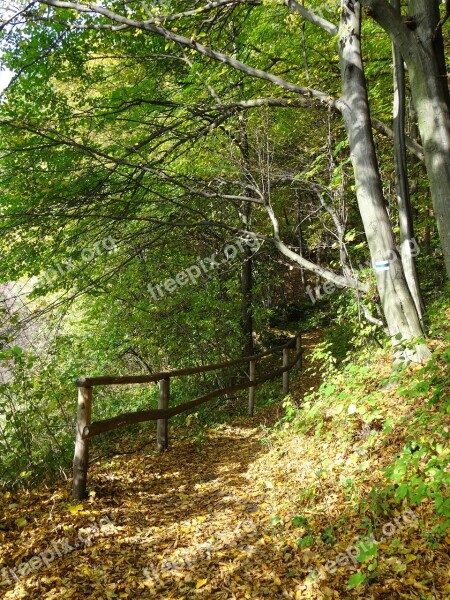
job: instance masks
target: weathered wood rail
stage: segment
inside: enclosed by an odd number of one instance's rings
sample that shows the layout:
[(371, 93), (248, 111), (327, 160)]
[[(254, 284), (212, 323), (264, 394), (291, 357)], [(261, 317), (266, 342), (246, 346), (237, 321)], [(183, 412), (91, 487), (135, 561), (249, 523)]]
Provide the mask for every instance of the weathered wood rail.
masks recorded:
[[(282, 375), (283, 394), (289, 393), (289, 371), (296, 366), (301, 367), (302, 355), (301, 334), (299, 333), (284, 345), (277, 346), (259, 354), (221, 363), (138, 376), (111, 376), (85, 377), (77, 380), (78, 392), (78, 402), (77, 423), (73, 469), (73, 499), (85, 499), (89, 458), (89, 441), (94, 436), (132, 424), (153, 420), (157, 421), (157, 446), (160, 451), (168, 449), (168, 422), (169, 418), (206, 403), (211, 400), (229, 393), (249, 389), (248, 404), (248, 414), (253, 417), (255, 401), (255, 390), (258, 385)], [(159, 383), (158, 408), (122, 414), (102, 421), (91, 422), (93, 395), (93, 387), (98, 386)], [(249, 364), (248, 380), (220, 389), (215, 390), (186, 403), (169, 408), (171, 378), (196, 374), (237, 366), (245, 363)], [(257, 361), (273, 355), (277, 352), (282, 352), (282, 367), (257, 377), (256, 372)], [(295, 347), (295, 357), (289, 361), (289, 351)]]

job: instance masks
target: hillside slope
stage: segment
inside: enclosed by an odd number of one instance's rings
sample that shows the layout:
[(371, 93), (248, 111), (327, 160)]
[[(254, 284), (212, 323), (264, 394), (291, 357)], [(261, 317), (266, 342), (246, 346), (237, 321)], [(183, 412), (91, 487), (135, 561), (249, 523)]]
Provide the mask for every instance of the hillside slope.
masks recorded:
[[(260, 411), (253, 420), (241, 416), (232, 424), (205, 431), (200, 444), (176, 434), (170, 450), (161, 456), (147, 448), (93, 465), (90, 471), (91, 494), (87, 501), (71, 507), (68, 481), (48, 489), (3, 494), (0, 500), (4, 513), (0, 521), (2, 593), (6, 599), (111, 598), (203, 599), (446, 598), (450, 596), (449, 561), (449, 425), (448, 325), (449, 309), (435, 333), (434, 358), (425, 368), (412, 368), (401, 374), (392, 374), (386, 352), (329, 369), (322, 384), (312, 356), (325, 357), (316, 335), (307, 334), (306, 370), (294, 383), (291, 396)], [(143, 440), (132, 440), (137, 447)]]

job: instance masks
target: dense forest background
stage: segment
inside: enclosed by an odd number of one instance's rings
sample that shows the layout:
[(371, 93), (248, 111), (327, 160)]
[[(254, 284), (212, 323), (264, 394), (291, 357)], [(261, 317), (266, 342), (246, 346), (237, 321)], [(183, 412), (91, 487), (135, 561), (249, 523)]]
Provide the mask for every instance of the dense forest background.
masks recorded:
[[(0, 0), (0, 67), (6, 83), (0, 93), (0, 590), (10, 600), (51, 598), (304, 599), (352, 598), (437, 600), (449, 598), (450, 312), (450, 1), (429, 0), (113, 0), (99, 3), (65, 0)], [(200, 397), (208, 401), (170, 419), (169, 440), (160, 411), (149, 421), (129, 426), (123, 414), (169, 406), (171, 410)], [(92, 377), (148, 376), (142, 385), (95, 386), (91, 424)], [(301, 332), (301, 366), (284, 347), (283, 366), (293, 360), (289, 383), (280, 368), (281, 347)], [(173, 376), (173, 371), (235, 360), (233, 367)], [(278, 371), (256, 388), (256, 399), (242, 388), (266, 369)], [(99, 422), (114, 417), (121, 429), (98, 430)], [(76, 430), (73, 496), (70, 480)], [(95, 426), (101, 435), (86, 441)], [(247, 360), (262, 352), (266, 359)]]
[[(107, 7), (55, 0), (2, 3), (1, 62), (14, 73), (0, 103), (2, 377), (0, 407), (1, 485), (18, 485), (67, 468), (73, 449), (74, 381), (79, 375), (140, 374), (203, 364), (246, 355), (283, 341), (298, 328), (331, 326), (330, 340), (323, 342), (334, 364), (354, 352), (367, 353), (392, 344), (395, 362), (428, 360), (429, 320), (425, 308), (442, 296), (447, 279), (450, 191), (446, 184), (450, 127), (448, 92), (448, 15), (438, 2), (314, 2), (222, 0), (214, 2), (109, 2)], [(99, 417), (144, 407), (156, 401), (155, 387), (101, 394), (96, 410)], [(215, 375), (204, 375), (172, 390), (178, 402), (220, 383)], [(399, 34), (404, 55), (407, 43), (414, 49), (403, 57), (389, 39)], [(414, 47), (427, 47), (428, 64)], [(423, 75), (436, 76), (433, 85)]]

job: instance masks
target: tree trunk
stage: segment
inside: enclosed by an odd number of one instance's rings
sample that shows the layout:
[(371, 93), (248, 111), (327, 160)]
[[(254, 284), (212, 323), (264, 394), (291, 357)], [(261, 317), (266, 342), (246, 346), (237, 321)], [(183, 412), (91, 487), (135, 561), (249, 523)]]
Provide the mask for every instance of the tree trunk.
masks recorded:
[(241, 328), (243, 340), (243, 356), (250, 356), (254, 354), (253, 331), (253, 261), (251, 248), (245, 245), (242, 258), (241, 279)]
[[(405, 85), (405, 71), (403, 58), (399, 49), (393, 44), (392, 48), (394, 65), (394, 101), (393, 132), (395, 172), (395, 183), (399, 214), (400, 240), (400, 250), (403, 268), (408, 286), (413, 299), (423, 328), (424, 305), (420, 289), (414, 253), (410, 250), (417, 246), (415, 239), (412, 209), (410, 195), (407, 165), (405, 120), (406, 112)], [(400, 0), (391, 0), (392, 4), (400, 15)]]
[(450, 280), (450, 102), (447, 75), (443, 70), (445, 63), (441, 30), (436, 30), (440, 18), (438, 1), (422, 0), (409, 0), (409, 13), (415, 24), (414, 34), (418, 43), (414, 47), (414, 51), (410, 53), (407, 63), (411, 86), (412, 97), (418, 117), (418, 124), (423, 146), (425, 160), (436, 219), (446, 266), (447, 274)]
[[(302, 224), (299, 214), (298, 216), (297, 222), (298, 236), (299, 254), (302, 258), (303, 256), (303, 239)], [(300, 266), (301, 280), (303, 289), (305, 289), (306, 285), (306, 280), (303, 266)]]
[(423, 145), (424, 159), (427, 171), (435, 215), (448, 277), (450, 280), (450, 99), (445, 62), (444, 47), (441, 28), (437, 26), (440, 20), (439, 0), (409, 0), (407, 22), (403, 21), (390, 5), (384, 0), (361, 0), (367, 11), (390, 36), (392, 41), (399, 47), (408, 68), (413, 101), (418, 117), (418, 125)]
[(341, 0), (341, 36), (338, 44), (341, 72), (342, 95), (340, 105), (349, 138), (350, 152), (355, 178), (357, 200), (365, 231), (376, 276), (379, 293), (390, 336), (393, 343), (396, 361), (407, 360), (422, 362), (431, 355), (425, 344), (415, 344), (413, 349), (407, 347), (412, 341), (423, 337), (420, 321), (412, 298), (407, 285), (391, 225), (386, 209), (371, 127), (366, 83), (362, 63), (360, 42), (361, 20), (361, 4), (352, 0)]
[[(242, 352), (242, 356), (250, 356), (254, 354), (253, 328), (253, 255), (251, 247), (245, 244), (242, 256), (241, 275), (241, 318)], [(247, 120), (242, 116), (240, 118), (241, 134), (242, 169), (244, 180), (248, 180), (250, 168), (250, 153), (247, 128)], [(251, 203), (245, 202), (241, 210), (241, 218), (243, 229), (250, 231), (251, 227)], [(244, 185), (244, 194), (248, 196), (253, 196), (254, 192), (251, 186), (246, 183)]]

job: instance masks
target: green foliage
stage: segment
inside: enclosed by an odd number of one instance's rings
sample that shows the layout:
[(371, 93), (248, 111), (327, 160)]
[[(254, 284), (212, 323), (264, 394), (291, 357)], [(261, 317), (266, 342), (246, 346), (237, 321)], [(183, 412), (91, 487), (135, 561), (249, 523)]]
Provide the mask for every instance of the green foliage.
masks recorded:
[[(69, 464), (75, 414), (73, 380), (78, 376), (153, 372), (231, 359), (242, 353), (241, 317), (243, 304), (240, 276), (244, 257), (240, 255), (201, 277), (155, 300), (148, 287), (161, 285), (242, 236), (242, 228), (258, 232), (265, 241), (253, 256), (253, 325), (261, 347), (265, 347), (264, 332), (294, 300), (297, 304), (299, 272), (291, 273), (269, 241), (274, 230), (260, 196), (270, 203), (279, 219), (281, 237), (292, 249), (300, 246), (305, 256), (340, 271), (342, 246), (358, 278), (374, 287), (374, 276), (361, 263), (367, 262), (367, 247), (357, 206), (348, 145), (339, 116), (320, 107), (297, 108), (290, 92), (281, 90), (141, 29), (107, 30), (108, 21), (96, 14), (46, 7), (37, 2), (28, 7), (22, 23), (1, 29), (2, 63), (18, 74), (0, 102), (1, 137), (0, 151), (2, 282), (26, 280), (31, 318), (9, 314), (7, 348), (22, 325), (47, 314), (58, 332), (45, 351), (1, 350), (10, 376), (2, 386), (0, 421), (6, 465), (2, 483), (13, 483), (15, 472), (37, 475), (46, 469), (53, 472)], [(273, 74), (338, 97), (340, 89), (335, 40), (291, 12), (281, 2), (269, 1), (213, 9), (206, 28), (203, 11), (164, 24), (173, 31)], [(331, 403), (337, 394), (343, 413), (351, 406), (351, 381), (363, 387), (371, 377), (348, 359), (356, 351), (364, 362), (385, 338), (363, 319), (360, 303), (352, 293), (337, 291), (310, 305), (301, 304), (301, 327), (330, 325), (322, 344), (317, 345), (311, 358), (329, 378), (343, 368), (349, 383), (328, 380), (317, 395), (307, 396), (301, 423), (321, 437), (326, 427), (316, 401), (318, 396)], [(390, 42), (369, 19), (364, 24), (366, 63), (373, 114), (390, 120)], [(414, 199), (420, 237), (429, 241), (418, 262), (431, 296), (442, 282), (431, 249), (438, 239), (429, 212), (423, 167), (413, 167), (418, 190)], [(156, 404), (157, 390), (154, 385), (132, 389), (102, 389), (95, 392), (95, 416), (99, 419)], [(177, 404), (235, 380), (243, 373), (232, 370), (172, 382), (171, 393)], [(206, 425), (243, 413), (240, 397), (198, 411), (189, 432), (201, 446)], [(429, 392), (437, 406), (446, 386), (438, 371), (404, 391), (411, 400)], [(127, 15), (140, 20), (167, 11), (186, 11), (186, 2), (171, 0), (158, 7), (135, 3), (126, 6)], [(391, 144), (378, 139), (382, 172), (387, 185), (393, 178)], [(366, 425), (379, 422), (383, 415), (372, 396), (356, 412)], [(84, 261), (82, 253), (110, 235), (118, 249)], [(236, 106), (259, 98), (287, 98), (286, 107), (262, 105), (247, 111)], [(279, 392), (271, 383), (257, 391), (259, 406), (278, 400)], [(339, 18), (338, 4), (313, 2), (331, 21)], [(51, 268), (58, 271), (56, 279), (41, 286), (38, 279)], [(294, 421), (298, 409), (288, 398), (285, 423)], [(373, 292), (365, 302), (372, 313), (377, 315), (378, 299)], [(345, 229), (338, 235), (330, 211), (340, 215)], [(443, 335), (437, 320), (430, 330), (437, 339)], [(252, 196), (251, 210), (238, 198), (243, 194)], [(387, 434), (395, 425), (388, 417), (381, 426)], [(109, 8), (125, 11), (123, 4), (113, 1)], [(76, 267), (58, 270), (66, 260)], [(436, 363), (449, 358), (445, 352)]]
[(62, 466), (69, 463), (73, 445), (74, 420), (73, 401), (74, 393), (68, 365), (61, 367), (53, 356), (44, 370), (36, 356), (17, 347), (0, 352), (0, 359), (3, 369), (8, 369), (9, 377), (0, 384), (0, 449), (2, 456), (2, 465), (0, 475), (0, 485), (18, 486), (36, 482), (46, 473), (57, 473)]
[[(450, 477), (448, 468), (450, 447), (447, 423), (450, 412), (450, 379), (448, 343), (450, 339), (450, 294), (447, 288), (437, 302), (430, 307), (430, 326), (441, 337), (432, 357), (426, 365), (406, 371), (391, 371), (385, 379), (379, 378), (380, 364), (385, 362), (386, 350), (347, 356), (338, 364), (333, 354), (333, 345), (329, 342), (323, 343), (312, 354), (314, 361), (323, 364), (322, 373), (324, 380), (319, 389), (305, 396), (302, 407), (293, 407), (291, 403), (285, 405), (286, 415), (284, 422), (301, 437), (318, 436), (326, 443), (335, 443), (337, 452), (358, 451), (362, 471), (370, 461), (370, 455), (382, 447), (385, 451), (401, 435), (402, 451), (392, 456), (383, 470), (381, 480), (372, 489), (366, 501), (358, 497), (354, 480), (348, 478), (339, 482), (345, 490), (350, 512), (357, 510), (362, 516), (369, 510), (372, 517), (382, 523), (395, 506), (419, 507), (425, 503), (433, 510), (433, 519), (428, 525), (423, 524), (423, 535), (430, 539), (430, 544), (446, 535), (450, 526), (450, 502), (448, 496)], [(358, 561), (375, 565), (377, 547), (373, 546), (359, 554)], [(370, 535), (374, 527), (371, 519), (364, 524)], [(302, 493), (303, 502), (309, 499)]]
[(358, 571), (358, 572), (351, 576), (348, 581), (347, 589), (350, 590), (355, 588), (364, 583), (367, 578), (365, 574)]

